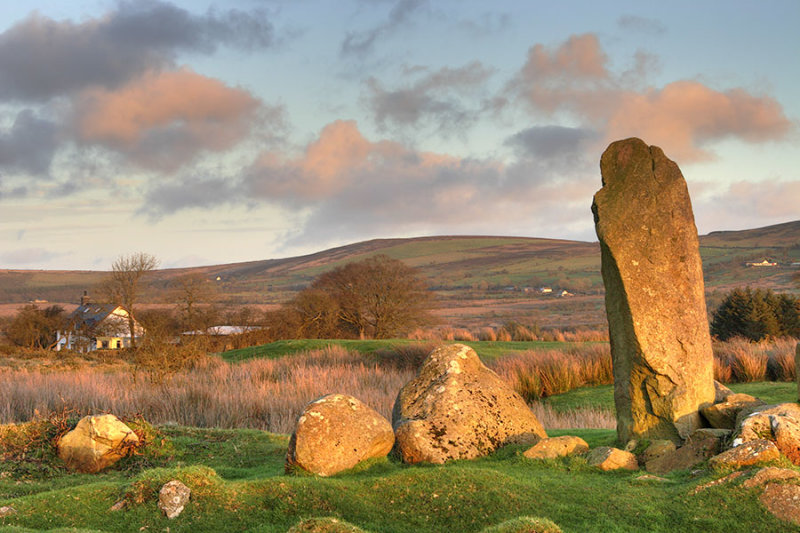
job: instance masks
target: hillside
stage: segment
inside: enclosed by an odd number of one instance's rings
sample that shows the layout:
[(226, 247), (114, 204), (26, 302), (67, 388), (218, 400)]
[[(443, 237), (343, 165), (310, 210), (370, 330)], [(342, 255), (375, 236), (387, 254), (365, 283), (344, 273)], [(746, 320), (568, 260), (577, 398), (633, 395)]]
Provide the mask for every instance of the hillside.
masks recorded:
[[(152, 274), (152, 286), (143, 298), (150, 304), (170, 304), (169, 288), (177, 277), (190, 273), (200, 273), (217, 286), (221, 302), (232, 305), (276, 306), (301, 289), (322, 272), (348, 262), (380, 253), (399, 259), (419, 269), (439, 297), (440, 315), (449, 323), (471, 325), (515, 319), (533, 320), (543, 325), (571, 326), (603, 323), (602, 285), (598, 243), (538, 238), (474, 236), (442, 236), (403, 239), (380, 239), (353, 244), (298, 257), (158, 271)], [(776, 290), (798, 290), (791, 277), (799, 269), (790, 263), (800, 262), (800, 221), (749, 230), (713, 232), (699, 237), (708, 293), (743, 285), (770, 287)], [(95, 271), (36, 271), (0, 270), (0, 303), (15, 304), (37, 300), (73, 304), (85, 288), (92, 289), (105, 274)], [(776, 267), (750, 268), (743, 266), (746, 261), (759, 261), (768, 257), (780, 264)], [(554, 293), (544, 296), (534, 290), (540, 287), (550, 287)], [(568, 298), (554, 297), (563, 289), (574, 295)]]

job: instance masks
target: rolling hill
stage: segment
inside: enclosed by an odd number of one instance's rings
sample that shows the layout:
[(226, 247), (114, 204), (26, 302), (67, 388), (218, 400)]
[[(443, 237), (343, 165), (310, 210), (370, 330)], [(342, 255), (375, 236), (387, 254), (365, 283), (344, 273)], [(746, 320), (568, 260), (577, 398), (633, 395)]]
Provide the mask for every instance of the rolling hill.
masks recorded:
[[(188, 274), (201, 274), (217, 286), (220, 302), (230, 305), (256, 305), (274, 307), (289, 298), (325, 270), (379, 253), (401, 260), (419, 270), (437, 294), (442, 318), (453, 324), (475, 325), (512, 319), (534, 321), (542, 325), (560, 326), (597, 325), (603, 322), (602, 284), (598, 243), (538, 238), (475, 236), (440, 236), (402, 239), (380, 239), (357, 243), (299, 257), (156, 271), (151, 276), (151, 285), (142, 300), (151, 304), (170, 304), (169, 290), (176, 278)], [(751, 230), (713, 232), (699, 238), (707, 288), (713, 306), (714, 294), (741, 285), (768, 287), (778, 291), (799, 290), (792, 277), (799, 269), (794, 263), (800, 262), (800, 220)], [(33, 301), (75, 303), (83, 291), (97, 285), (105, 273), (94, 271), (42, 271), (0, 270), (0, 302), (7, 305)], [(764, 257), (780, 263), (777, 267), (746, 268), (745, 261), (761, 261)], [(538, 294), (538, 287), (549, 287), (554, 291), (547, 295)], [(555, 298), (563, 289), (572, 294), (569, 298)]]

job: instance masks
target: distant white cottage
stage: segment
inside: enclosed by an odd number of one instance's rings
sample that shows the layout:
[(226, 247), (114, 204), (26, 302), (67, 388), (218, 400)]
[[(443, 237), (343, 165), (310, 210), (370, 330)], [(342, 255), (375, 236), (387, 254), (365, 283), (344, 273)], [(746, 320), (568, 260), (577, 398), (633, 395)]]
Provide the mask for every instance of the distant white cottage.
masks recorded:
[[(120, 306), (113, 304), (93, 304), (85, 291), (80, 306), (72, 312), (67, 321), (67, 330), (57, 332), (57, 345), (53, 348), (58, 351), (65, 349), (83, 352), (88, 352), (101, 349), (117, 349), (126, 348), (131, 346), (130, 330), (128, 320), (129, 314)], [(145, 331), (140, 324), (134, 320), (134, 330), (136, 337), (141, 337)]]
[(774, 267), (778, 264), (767, 259), (762, 260), (764, 261), (758, 262), (750, 262), (744, 263), (748, 267)]

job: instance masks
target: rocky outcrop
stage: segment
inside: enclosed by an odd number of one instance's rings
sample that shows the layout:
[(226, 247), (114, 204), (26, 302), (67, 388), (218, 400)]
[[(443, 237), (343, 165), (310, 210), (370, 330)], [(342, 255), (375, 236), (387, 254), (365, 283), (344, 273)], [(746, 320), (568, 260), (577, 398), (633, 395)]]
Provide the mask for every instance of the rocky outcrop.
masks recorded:
[(780, 452), (795, 464), (800, 464), (800, 404), (794, 403), (786, 403), (770, 406), (759, 406), (740, 411), (737, 421), (737, 429), (734, 437), (733, 444), (738, 445), (761, 439), (765, 439), (774, 442)]
[(638, 462), (635, 455), (629, 452), (607, 446), (603, 446), (594, 449), (587, 455), (587, 462), (590, 466), (594, 466), (604, 471), (621, 469), (630, 470), (638, 470)]
[(402, 388), (397, 397), (393, 411), (393, 422), (396, 438), (396, 448), (406, 463), (443, 463), (452, 459), (468, 459), (486, 455), (507, 444), (534, 444), (547, 436), (542, 426), (522, 398), (492, 371), (485, 367), (471, 348), (460, 343), (438, 347), (423, 362), (416, 377)]
[(602, 188), (595, 195), (592, 210), (601, 247), (601, 262), (614, 372), (618, 438), (623, 443), (633, 438), (668, 439), (678, 443), (702, 424), (699, 410), (715, 401), (712, 356), (696, 227), (686, 184), (677, 165), (665, 156), (661, 149), (634, 138), (612, 143), (601, 157)]
[(771, 513), (778, 518), (796, 525), (800, 525), (800, 485), (771, 483), (767, 485), (759, 500), (767, 509)]
[(191, 490), (184, 484), (177, 480), (172, 480), (162, 486), (159, 492), (159, 501), (158, 505), (161, 510), (168, 519), (173, 519), (179, 516), (183, 511), (191, 496)]
[(75, 428), (62, 436), (57, 445), (58, 455), (70, 469), (85, 473), (92, 473), (100, 471), (110, 466), (129, 453), (139, 440), (134, 431), (112, 414), (98, 416), (87, 416), (80, 420)]
[(286, 458), (287, 470), (297, 467), (322, 476), (329, 476), (341, 471), (352, 468), (362, 461), (373, 458), (384, 457), (391, 451), (394, 443), (394, 436), (391, 424), (381, 415), (354, 397), (342, 394), (330, 394), (308, 404), (299, 418), (294, 432), (291, 437)]
[(562, 437), (545, 438), (541, 440), (522, 454), (529, 459), (552, 459), (585, 453), (589, 451), (589, 447), (587, 443), (579, 437), (573, 436), (560, 436)]

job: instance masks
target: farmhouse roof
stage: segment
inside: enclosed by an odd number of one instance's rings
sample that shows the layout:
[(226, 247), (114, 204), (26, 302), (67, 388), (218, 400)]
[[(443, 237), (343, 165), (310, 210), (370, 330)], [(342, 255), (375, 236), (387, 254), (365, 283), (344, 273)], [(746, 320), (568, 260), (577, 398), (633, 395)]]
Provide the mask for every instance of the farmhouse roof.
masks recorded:
[(116, 310), (118, 306), (114, 304), (105, 304), (90, 303), (81, 305), (73, 311), (69, 318), (71, 323), (77, 328), (83, 328), (92, 329), (104, 320)]

